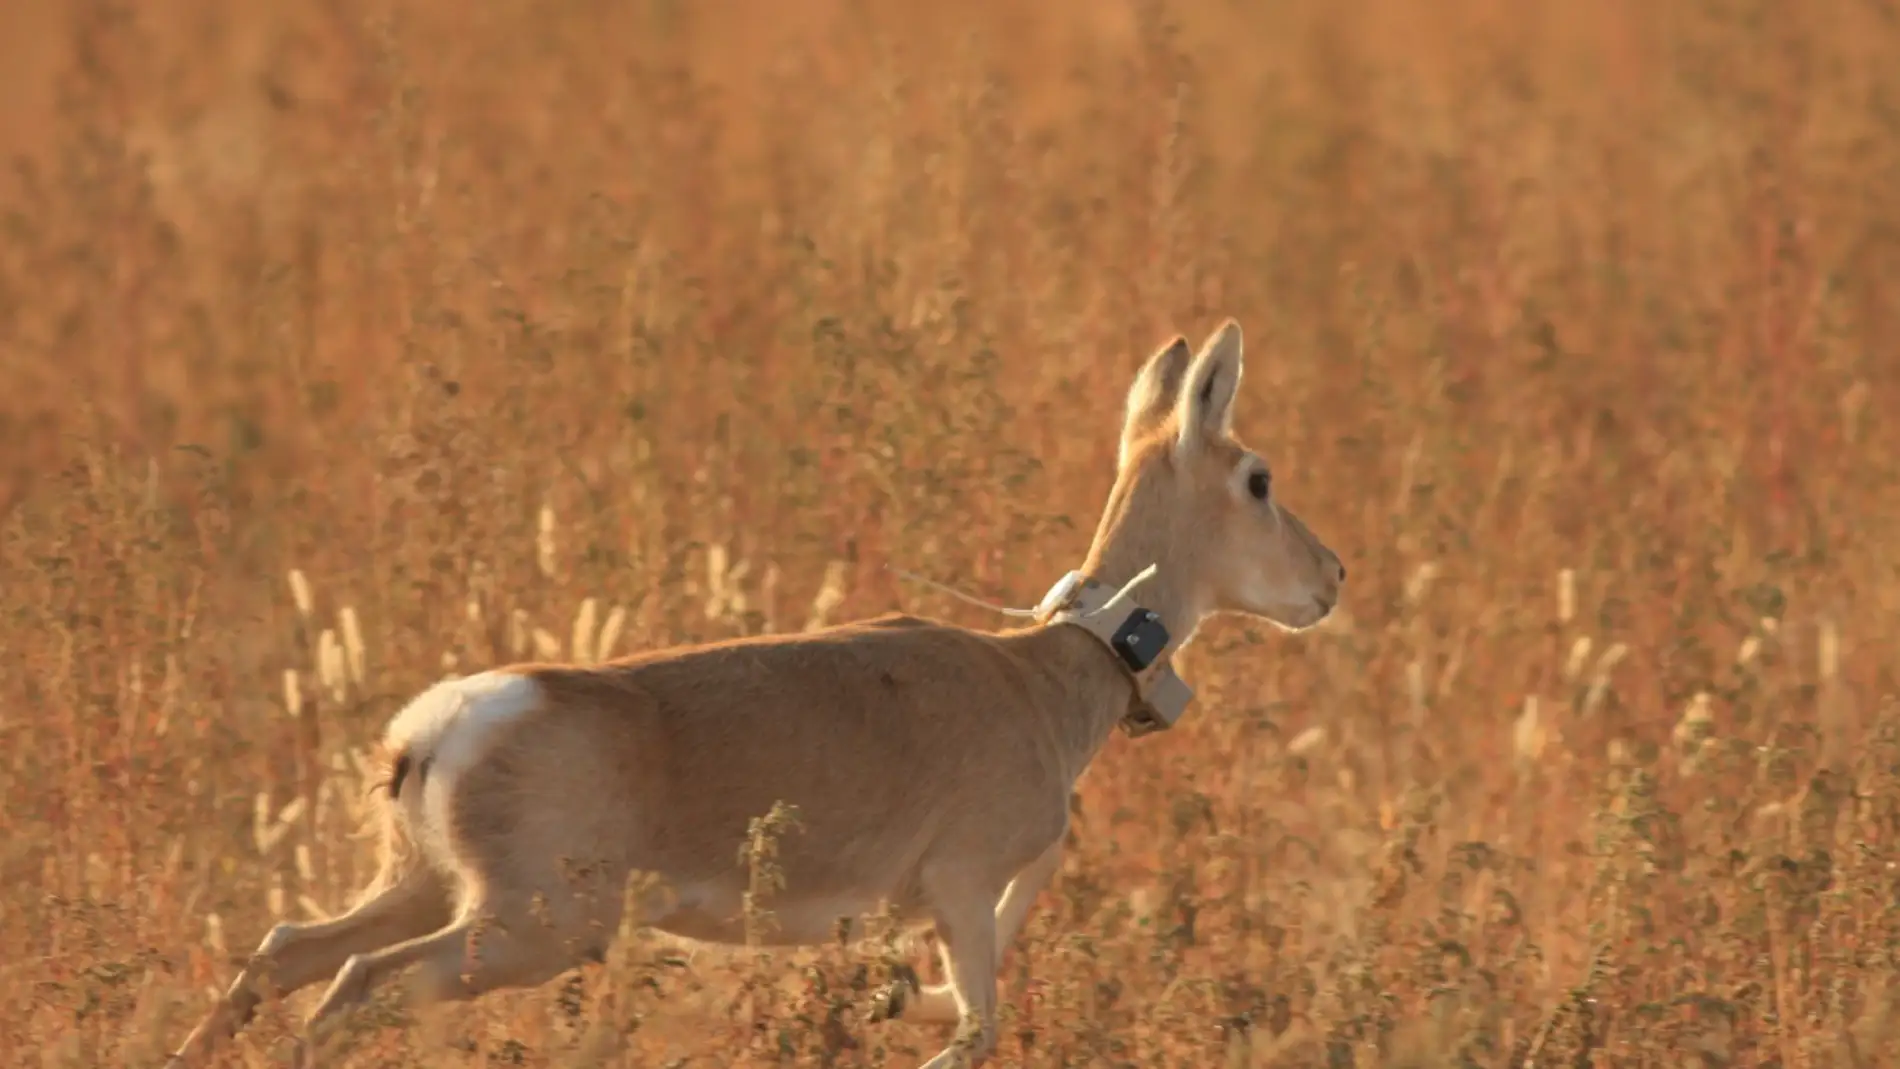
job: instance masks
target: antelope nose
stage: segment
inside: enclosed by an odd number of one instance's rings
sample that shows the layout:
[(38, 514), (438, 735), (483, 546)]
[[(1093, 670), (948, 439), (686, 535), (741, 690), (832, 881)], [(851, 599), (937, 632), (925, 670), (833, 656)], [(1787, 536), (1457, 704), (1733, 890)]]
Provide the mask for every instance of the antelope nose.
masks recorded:
[(1342, 584), (1345, 582), (1347, 575), (1346, 567), (1341, 563), (1336, 564), (1337, 574), (1337, 581)]

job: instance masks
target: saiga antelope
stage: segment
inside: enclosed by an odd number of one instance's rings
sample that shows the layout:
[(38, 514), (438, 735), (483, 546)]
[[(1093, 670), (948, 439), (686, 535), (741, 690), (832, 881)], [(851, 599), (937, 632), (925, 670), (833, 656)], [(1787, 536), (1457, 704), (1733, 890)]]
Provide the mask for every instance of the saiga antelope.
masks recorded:
[(1167, 662), (1209, 614), (1237, 611), (1298, 631), (1318, 623), (1333, 609), (1346, 573), (1339, 559), (1275, 496), (1269, 466), (1232, 434), (1233, 406), (1242, 374), (1242, 330), (1228, 319), (1195, 355), (1179, 336), (1145, 362), (1126, 399), (1115, 481), (1083, 567), (1053, 589), (1030, 626), (994, 634), (897, 614), (798, 635), (755, 637), (654, 652), (595, 666), (516, 665), (434, 684), (393, 717), (383, 740), (392, 757), (381, 874), (359, 905), (330, 921), (277, 924), (219, 1003), (185, 1041), (173, 1064), (242, 1028), (269, 984), (283, 994), (335, 975), (305, 1030), (308, 1044), (380, 982), (411, 966), (420, 1000), (470, 999), (497, 988), (535, 986), (603, 953), (620, 924), (629, 873), (658, 875), (665, 892), (633, 899), (641, 924), (693, 940), (740, 943), (746, 875), (736, 853), (750, 822), (782, 801), (796, 807), (800, 827), (777, 843), (784, 886), (769, 904), (777, 923), (762, 934), (773, 945), (817, 944), (836, 938), (838, 921), (889, 906), (902, 922), (934, 924), (947, 980), (893, 1001), (902, 1019), (960, 1024), (959, 1037), (924, 1068), (983, 1062), (995, 1049), (998, 962), (1059, 862), (1072, 788), (1119, 723), (1136, 733), (1172, 722), (1190, 696)]

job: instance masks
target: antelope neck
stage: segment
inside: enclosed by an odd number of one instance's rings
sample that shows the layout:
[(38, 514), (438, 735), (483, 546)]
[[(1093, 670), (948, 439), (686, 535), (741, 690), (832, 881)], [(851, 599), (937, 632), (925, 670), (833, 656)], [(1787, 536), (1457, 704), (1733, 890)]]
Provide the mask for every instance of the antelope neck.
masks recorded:
[(1132, 596), (1135, 589), (1156, 570), (1152, 565), (1117, 590), (1078, 571), (1068, 573), (1051, 588), (1034, 613), (1049, 626), (1070, 625), (1086, 631), (1103, 643), (1124, 671), (1139, 698), (1118, 724), (1128, 736), (1139, 736), (1168, 729), (1180, 719), (1194, 694), (1165, 658), (1175, 640), (1160, 615), (1139, 605)]

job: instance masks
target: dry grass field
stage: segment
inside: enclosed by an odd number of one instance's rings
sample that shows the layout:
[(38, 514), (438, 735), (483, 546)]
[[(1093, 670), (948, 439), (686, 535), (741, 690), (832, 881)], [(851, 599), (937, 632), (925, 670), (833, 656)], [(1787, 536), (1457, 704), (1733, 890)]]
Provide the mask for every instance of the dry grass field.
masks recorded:
[[(1072, 850), (1004, 966), (1002, 1064), (1041, 1067), (1871, 1067), (1900, 1065), (1900, 288), (1900, 13), (1891, 0), (1471, 0), (700, 2), (18, 0), (0, 20), (0, 281), (0, 1062), (29, 1069), (157, 1066), (275, 919), (338, 912), (372, 871), (370, 747), (393, 709), (435, 678), (526, 657), (585, 658), (904, 609), (986, 627), (1005, 623), (890, 573), (900, 567), (1019, 605), (1079, 562), (1109, 482), (1127, 378), (1159, 342), (1239, 316), (1250, 343), (1239, 431), (1268, 451), (1286, 495), (1353, 574), (1336, 620), (1300, 637), (1218, 620), (1182, 658), (1200, 699), (1172, 733), (1112, 743), (1081, 787)], [(914, 1066), (945, 1033), (862, 1020), (891, 955), (708, 949), (632, 940), (609, 961), (542, 988), (417, 1013), (391, 991), (328, 1050), (331, 1066)], [(279, 1065), (309, 995), (269, 1006), (219, 1064)]]

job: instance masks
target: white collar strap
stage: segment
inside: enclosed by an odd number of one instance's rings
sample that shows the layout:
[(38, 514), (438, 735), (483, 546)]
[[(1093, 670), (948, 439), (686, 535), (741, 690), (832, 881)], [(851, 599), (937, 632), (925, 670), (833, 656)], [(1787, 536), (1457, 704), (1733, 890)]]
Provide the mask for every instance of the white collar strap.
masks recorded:
[(1170, 728), (1180, 719), (1194, 694), (1168, 662), (1156, 663), (1166, 653), (1172, 638), (1159, 615), (1136, 604), (1132, 591), (1156, 572), (1153, 564), (1117, 590), (1078, 572), (1069, 572), (1050, 589), (1034, 613), (1050, 625), (1074, 624), (1103, 642), (1130, 674), (1138, 699), (1119, 723), (1126, 735), (1139, 736)]

